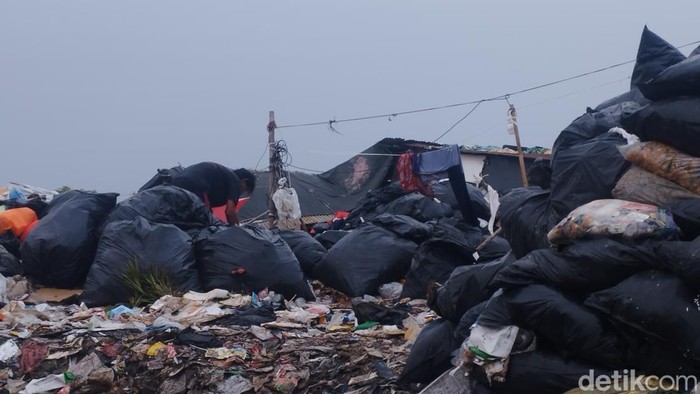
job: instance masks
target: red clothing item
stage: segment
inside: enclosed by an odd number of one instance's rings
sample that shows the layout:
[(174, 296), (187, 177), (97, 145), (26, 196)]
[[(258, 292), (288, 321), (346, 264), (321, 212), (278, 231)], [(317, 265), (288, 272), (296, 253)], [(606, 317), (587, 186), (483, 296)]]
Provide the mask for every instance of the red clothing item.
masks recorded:
[(400, 155), (398, 159), (397, 167), (398, 167), (400, 183), (402, 190), (409, 192), (417, 191), (428, 197), (434, 197), (434, 193), (429, 185), (424, 184), (418, 176), (413, 172), (413, 159), (415, 154), (410, 151)]

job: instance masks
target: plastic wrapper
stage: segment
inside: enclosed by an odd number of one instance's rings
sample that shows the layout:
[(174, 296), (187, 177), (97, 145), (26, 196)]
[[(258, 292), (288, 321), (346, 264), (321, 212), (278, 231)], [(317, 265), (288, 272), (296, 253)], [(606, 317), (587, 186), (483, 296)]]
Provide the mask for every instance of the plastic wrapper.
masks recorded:
[(646, 238), (662, 238), (674, 236), (678, 233), (678, 228), (675, 224), (671, 215), (665, 210), (655, 206), (620, 200), (609, 199), (593, 201), (578, 208), (573, 211), (548, 233), (547, 238), (551, 244), (556, 245), (570, 243), (578, 239), (617, 236), (630, 240), (634, 240)]
[(626, 160), (648, 171), (671, 181), (696, 194), (700, 194), (700, 158), (694, 157), (683, 153), (671, 147), (658, 142), (643, 142), (645, 143), (635, 144), (620, 148), (621, 153), (623, 154)]

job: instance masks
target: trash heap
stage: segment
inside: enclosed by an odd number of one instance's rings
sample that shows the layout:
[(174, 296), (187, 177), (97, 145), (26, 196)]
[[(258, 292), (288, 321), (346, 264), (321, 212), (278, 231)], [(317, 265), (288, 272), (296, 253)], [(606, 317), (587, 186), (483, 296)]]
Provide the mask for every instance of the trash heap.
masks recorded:
[[(483, 221), (483, 228), (463, 225), (458, 203), (450, 188), (435, 184), (435, 192), (444, 203), (391, 185), (369, 194), (348, 217), (345, 229), (324, 232), (316, 239), (304, 231), (272, 230), (253, 225), (229, 226), (216, 219), (195, 195), (171, 185), (146, 188), (118, 204), (116, 194), (70, 191), (59, 194), (39, 214), (26, 207), (9, 208), (3, 216), (15, 225), (7, 233), (9, 249), (0, 251), (0, 270), (6, 290), (0, 330), (6, 352), (0, 360), (0, 382), (11, 392), (75, 391), (82, 392), (134, 390), (148, 392), (414, 392), (409, 383), (398, 381), (410, 348), (423, 327), (437, 316), (426, 303), (430, 282), (445, 282), (455, 267), (504, 256), (510, 249), (504, 238), (497, 238), (477, 253), (477, 248), (490, 235), (485, 228), (491, 212), (480, 190), (470, 185), (473, 209)], [(64, 291), (59, 289), (81, 289), (67, 300), (35, 298), (36, 291)]]
[[(219, 289), (203, 293), (189, 291), (180, 296), (167, 295), (144, 307), (121, 305), (91, 308), (83, 304), (73, 304), (68, 296), (55, 290), (31, 292), (26, 280), (18, 276), (3, 280), (7, 304), (1, 309), (0, 335), (4, 338), (0, 347), (0, 382), (5, 390), (12, 393), (38, 393), (49, 392), (70, 393), (119, 392), (200, 393), (381, 392), (411, 392), (398, 385), (397, 379), (409, 350), (406, 342), (415, 339), (416, 329), (436, 316), (420, 301), (387, 306), (386, 301), (368, 296), (352, 300), (317, 284), (317, 302), (307, 302), (299, 298), (288, 302), (279, 294), (266, 291), (248, 294), (233, 293)], [(397, 328), (405, 321), (413, 326), (413, 331)]]
[[(637, 376), (700, 376), (700, 170), (700, 56), (687, 57), (645, 27), (632, 78), (631, 91), (589, 110), (561, 132), (553, 146), (551, 189), (518, 188), (501, 198), (498, 218), (504, 236), (512, 248), (510, 254), (493, 261), (459, 266), (427, 296), (430, 308), (442, 317), (424, 326), (411, 351), (400, 380), (439, 388), (442, 392), (499, 393), (579, 393), (580, 377), (620, 374), (634, 370)], [(690, 392), (695, 380), (680, 380), (669, 392)], [(584, 380), (584, 385), (592, 385), (594, 380)]]
[[(479, 225), (466, 225), (453, 189), (431, 184), (436, 199), (404, 189), (399, 181), (368, 193), (344, 220), (316, 228), (316, 236), (299, 231), (269, 229), (251, 225), (231, 227), (217, 220), (195, 195), (173, 186), (146, 187), (117, 205), (116, 193), (63, 192), (46, 204), (25, 204), (0, 212), (0, 292), (4, 306), (0, 311), (0, 383), (9, 392), (293, 392), (353, 393), (376, 392), (560, 393), (578, 387), (582, 376), (613, 375), (613, 371), (634, 370), (638, 376), (700, 376), (700, 153), (700, 55), (687, 57), (645, 27), (629, 91), (588, 110), (560, 133), (552, 148), (550, 188), (517, 188), (501, 198), (496, 215), (479, 188), (468, 185), (472, 213), (479, 217)], [(38, 296), (47, 287), (82, 289), (74, 298)], [(488, 230), (496, 221), (500, 234)]]
[[(274, 230), (251, 225), (229, 226), (216, 219), (195, 195), (173, 186), (157, 186), (143, 190), (118, 204), (116, 193), (63, 192), (43, 207), (41, 214), (26, 206), (13, 207), (0, 213), (3, 223), (9, 225), (0, 242), (0, 294), (3, 307), (0, 311), (0, 384), (10, 392), (101, 392), (116, 391), (161, 392), (411, 392), (397, 378), (408, 354), (408, 344), (434, 315), (423, 300), (398, 302), (398, 294), (390, 286), (387, 299), (359, 292), (352, 298), (310, 280), (316, 268), (325, 261), (329, 251), (307, 233), (299, 231)], [(51, 298), (36, 296), (49, 291)], [(388, 283), (376, 276), (375, 283)]]

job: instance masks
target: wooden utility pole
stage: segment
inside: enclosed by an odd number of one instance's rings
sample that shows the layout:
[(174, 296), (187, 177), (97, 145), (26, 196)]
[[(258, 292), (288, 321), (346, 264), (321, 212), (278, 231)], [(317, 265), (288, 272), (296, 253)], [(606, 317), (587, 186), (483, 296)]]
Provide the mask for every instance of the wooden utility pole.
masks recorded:
[(527, 187), (528, 185), (525, 164), (523, 151), (522, 150), (519, 134), (517, 122), (517, 117), (516, 110), (513, 104), (510, 104), (508, 112), (509, 120), (511, 123), (513, 133), (515, 137), (516, 145), (518, 154), (520, 170), (523, 187)]
[(272, 197), (277, 188), (277, 180), (278, 176), (277, 171), (279, 158), (276, 149), (275, 132), (276, 126), (274, 114), (274, 111), (269, 111), (269, 121), (267, 126), (269, 151), (269, 172), (268, 195), (268, 227), (273, 228), (277, 219), (277, 211)]

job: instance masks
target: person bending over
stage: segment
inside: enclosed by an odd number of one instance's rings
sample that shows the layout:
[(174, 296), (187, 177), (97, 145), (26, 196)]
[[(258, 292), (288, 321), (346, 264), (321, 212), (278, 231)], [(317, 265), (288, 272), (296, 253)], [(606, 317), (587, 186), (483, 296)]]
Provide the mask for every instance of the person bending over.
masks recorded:
[(239, 225), (236, 209), (238, 201), (241, 197), (250, 196), (255, 188), (256, 177), (251, 171), (242, 168), (235, 170), (213, 162), (203, 162), (185, 168), (182, 172), (172, 177), (171, 184), (189, 191), (201, 198), (208, 208), (226, 206), (225, 212), (228, 223), (234, 225)]

